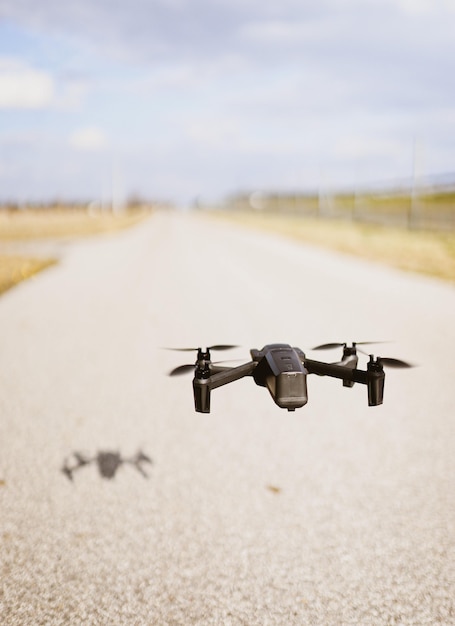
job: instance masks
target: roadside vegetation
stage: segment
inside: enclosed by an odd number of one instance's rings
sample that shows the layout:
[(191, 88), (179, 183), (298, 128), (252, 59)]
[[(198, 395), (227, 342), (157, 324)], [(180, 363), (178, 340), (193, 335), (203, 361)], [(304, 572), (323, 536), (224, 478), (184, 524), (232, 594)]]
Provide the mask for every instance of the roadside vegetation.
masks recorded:
[[(71, 239), (113, 233), (132, 226), (147, 218), (151, 212), (148, 207), (134, 207), (127, 210), (115, 213), (110, 211), (88, 211), (85, 207), (75, 206), (70, 207), (57, 205), (52, 207), (36, 207), (20, 210), (16, 208), (6, 207), (0, 208), (0, 294), (22, 281), (29, 278), (44, 269), (58, 262), (57, 258), (50, 258), (28, 257), (28, 255), (11, 253), (11, 244), (37, 241)], [(5, 248), (2, 252), (2, 244), (8, 244)]]
[(0, 242), (4, 241), (61, 238), (75, 238), (110, 233), (132, 226), (150, 215), (150, 210), (143, 208), (136, 208), (114, 213), (114, 212), (89, 211), (80, 207), (71, 208), (63, 206), (58, 206), (54, 208), (37, 208), (22, 210), (0, 210)]
[(227, 219), (248, 227), (259, 228), (319, 246), (358, 256), (405, 270), (419, 273), (455, 282), (455, 229), (439, 231), (418, 230), (394, 226), (380, 225), (335, 217), (328, 218), (303, 216), (292, 212), (239, 210), (218, 210), (210, 213), (220, 219)]
[(22, 281), (27, 279), (44, 269), (57, 263), (57, 259), (48, 259), (32, 258), (20, 256), (0, 255), (0, 294)]

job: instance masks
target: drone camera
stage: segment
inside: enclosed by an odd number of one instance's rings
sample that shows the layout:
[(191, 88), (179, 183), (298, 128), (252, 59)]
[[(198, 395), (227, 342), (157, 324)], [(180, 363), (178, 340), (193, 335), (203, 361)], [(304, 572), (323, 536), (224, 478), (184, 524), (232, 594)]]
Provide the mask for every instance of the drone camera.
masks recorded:
[(308, 402), (306, 375), (304, 372), (283, 372), (276, 377), (270, 377), (267, 381), (267, 385), (273, 396), (277, 405), (281, 408), (285, 408), (291, 411), (304, 406)]

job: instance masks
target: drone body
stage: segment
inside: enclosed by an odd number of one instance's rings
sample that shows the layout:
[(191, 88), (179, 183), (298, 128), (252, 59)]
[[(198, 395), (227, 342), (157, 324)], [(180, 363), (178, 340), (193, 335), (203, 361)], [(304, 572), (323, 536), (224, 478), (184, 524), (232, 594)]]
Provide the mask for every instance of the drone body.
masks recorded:
[(277, 343), (264, 346), (261, 350), (250, 349), (251, 361), (237, 367), (230, 367), (214, 364), (211, 360), (210, 350), (214, 349), (223, 350), (234, 346), (213, 346), (204, 350), (198, 347), (196, 364), (181, 366), (172, 371), (171, 375), (181, 374), (189, 368), (194, 368), (193, 386), (195, 411), (205, 413), (210, 413), (211, 390), (247, 376), (252, 376), (256, 384), (267, 388), (276, 404), (281, 408), (291, 411), (304, 406), (308, 402), (307, 383), (307, 375), (312, 374), (340, 379), (345, 387), (351, 387), (356, 383), (367, 385), (369, 406), (382, 405), (385, 375), (383, 365), (394, 367), (411, 367), (406, 363), (397, 359), (379, 358), (375, 359), (372, 354), (365, 370), (357, 369), (358, 360), (356, 342), (350, 347), (345, 344), (325, 344), (314, 349), (344, 348), (341, 362), (329, 363), (308, 359), (300, 348), (292, 347), (288, 344)]
[(273, 344), (265, 346), (262, 350), (251, 350), (251, 356), (256, 366), (252, 374), (256, 384), (267, 388), (278, 407), (293, 410), (304, 406), (308, 402), (307, 385), (307, 377), (308, 371), (304, 364), (305, 354), (298, 348), (293, 348), (286, 344)]

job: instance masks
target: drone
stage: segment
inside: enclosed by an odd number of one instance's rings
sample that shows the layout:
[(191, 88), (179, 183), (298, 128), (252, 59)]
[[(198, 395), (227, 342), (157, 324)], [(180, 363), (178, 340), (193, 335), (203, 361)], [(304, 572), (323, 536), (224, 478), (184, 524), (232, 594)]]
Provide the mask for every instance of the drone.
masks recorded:
[[(384, 367), (406, 368), (414, 366), (396, 358), (378, 357), (365, 352), (357, 346), (384, 342), (353, 342), (351, 346), (346, 343), (329, 343), (316, 346), (311, 350), (326, 350), (342, 348), (343, 352), (341, 361), (330, 363), (309, 359), (301, 349), (284, 343), (269, 344), (260, 349), (250, 349), (251, 360), (237, 367), (230, 367), (211, 360), (211, 351), (221, 351), (239, 347), (234, 345), (215, 345), (204, 348), (168, 348), (180, 351), (197, 351), (196, 363), (182, 365), (169, 372), (169, 376), (177, 376), (194, 369), (193, 387), (195, 412), (210, 413), (210, 403), (212, 390), (248, 376), (252, 377), (256, 385), (267, 388), (273, 400), (278, 407), (292, 411), (306, 405), (308, 401), (307, 376), (313, 374), (340, 379), (345, 387), (353, 387), (356, 382), (367, 386), (368, 406), (377, 406), (383, 403), (385, 375)], [(366, 370), (358, 369), (358, 351), (369, 356)]]

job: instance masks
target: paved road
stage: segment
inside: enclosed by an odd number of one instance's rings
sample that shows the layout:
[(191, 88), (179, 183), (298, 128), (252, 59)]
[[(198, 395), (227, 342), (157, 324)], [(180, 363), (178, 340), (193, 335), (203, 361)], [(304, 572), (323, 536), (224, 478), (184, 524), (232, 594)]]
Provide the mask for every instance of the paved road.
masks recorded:
[[(0, 496), (1, 584), (0, 623), (10, 625), (98, 624), (103, 625), (354, 625), (371, 626), (455, 624), (455, 428), (454, 405), (455, 291), (452, 287), (200, 217), (162, 213), (128, 233), (67, 246), (61, 264), (9, 292), (0, 298)], [(240, 344), (231, 357), (247, 358), (249, 348), (282, 341), (308, 350), (322, 341), (396, 340), (380, 347), (383, 355), (405, 358), (420, 364), (417, 369), (388, 371), (384, 406), (368, 408), (365, 386), (344, 389), (338, 381), (315, 377), (309, 378), (309, 405), (291, 414), (276, 407), (266, 391), (247, 379), (213, 392), (211, 415), (195, 414), (192, 405), (191, 377), (168, 378), (166, 372), (189, 356), (160, 350), (162, 346), (196, 346), (223, 342)], [(121, 464), (112, 480), (102, 476), (110, 469), (104, 452), (120, 453), (123, 459), (137, 460), (138, 450), (154, 461)], [(76, 453), (101, 459), (74, 472), (72, 481), (60, 469), (77, 463)]]

